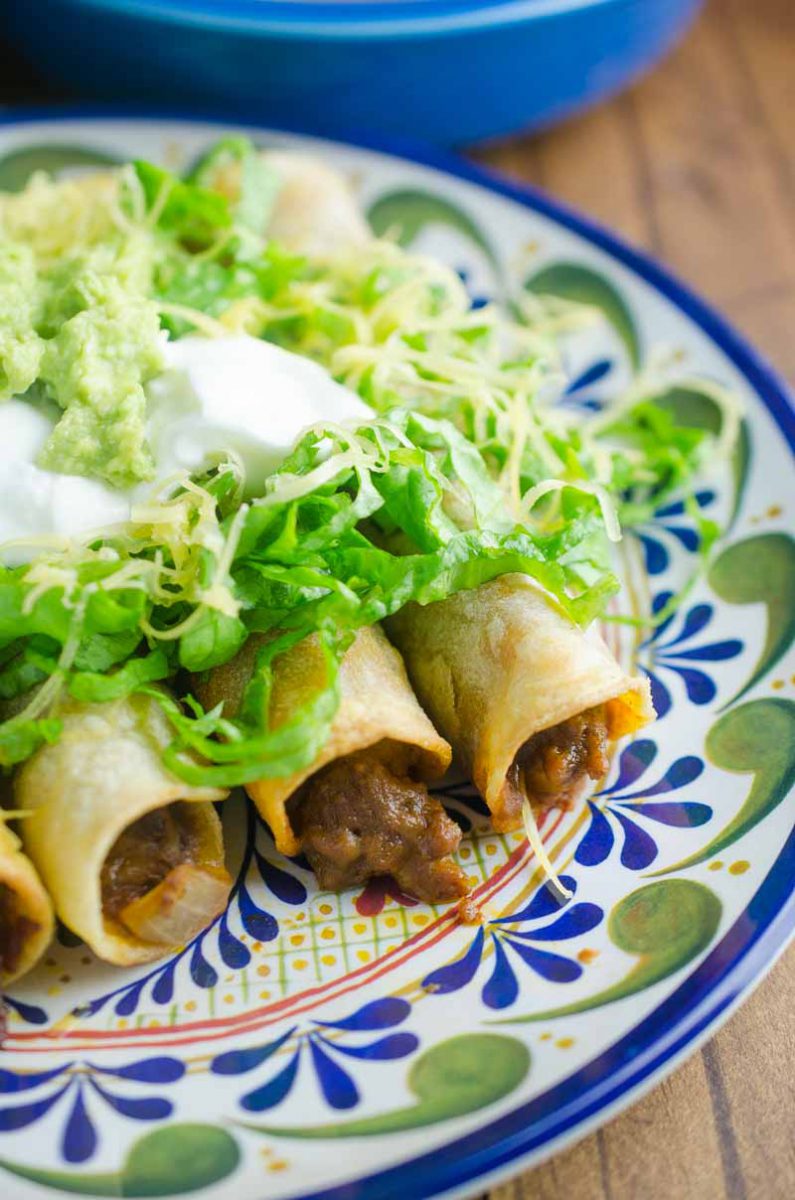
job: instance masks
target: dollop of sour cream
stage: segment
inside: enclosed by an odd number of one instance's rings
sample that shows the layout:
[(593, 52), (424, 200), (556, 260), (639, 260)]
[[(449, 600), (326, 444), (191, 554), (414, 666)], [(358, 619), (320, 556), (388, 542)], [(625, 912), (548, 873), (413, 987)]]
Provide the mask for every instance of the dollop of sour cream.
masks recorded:
[[(53, 426), (49, 416), (25, 400), (0, 401), (0, 552), (5, 563), (25, 561), (37, 552), (32, 540), (46, 535), (73, 536), (127, 520), (133, 505), (143, 500), (153, 487), (180, 472), (196, 472), (231, 453), (245, 468), (247, 497), (261, 493), (265, 478), (277, 468), (307, 426), (369, 418), (373, 413), (354, 393), (335, 382), (323, 366), (247, 334), (211, 339), (192, 335), (164, 345), (165, 370), (147, 385), (149, 405), (148, 438), (155, 463), (155, 479), (128, 490), (114, 489), (98, 481), (41, 469), (35, 462)], [(3, 549), (3, 542), (31, 540), (30, 547), (21, 544)]]
[(213, 339), (190, 336), (166, 345), (166, 370), (149, 384), (149, 440), (161, 478), (175, 471), (196, 471), (225, 451), (234, 453), (245, 469), (247, 496), (261, 494), (265, 478), (277, 468), (304, 429), (320, 422), (336, 423), (352, 418), (368, 419), (373, 413), (354, 393), (337, 383), (321, 365), (267, 342), (245, 335)]
[[(53, 423), (44, 413), (25, 401), (13, 398), (0, 403), (0, 552), (6, 541), (52, 535), (65, 536), (125, 520), (129, 517), (131, 500), (127, 493), (86, 478), (43, 470), (36, 465), (36, 460), (51, 431)], [(24, 547), (15, 547), (2, 554), (2, 560), (13, 564), (31, 557)]]

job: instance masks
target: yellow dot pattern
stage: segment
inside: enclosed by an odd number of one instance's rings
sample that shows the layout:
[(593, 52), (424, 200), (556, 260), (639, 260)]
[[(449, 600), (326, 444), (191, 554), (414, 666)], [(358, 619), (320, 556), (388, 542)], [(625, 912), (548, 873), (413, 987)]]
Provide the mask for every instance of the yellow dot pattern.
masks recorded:
[[(310, 892), (300, 908), (279, 907), (280, 935), (271, 941), (254, 938), (241, 928), (238, 914), (230, 913), (229, 931), (245, 945), (251, 960), (236, 971), (220, 962), (212, 935), (204, 950), (220, 977), (214, 988), (185, 988), (180, 1002), (181, 987), (176, 986), (174, 1002), (160, 1006), (151, 1001), (151, 989), (144, 990), (138, 1009), (128, 1017), (117, 1016), (110, 1005), (92, 1020), (92, 1026), (115, 1030), (158, 1027), (230, 1017), (282, 1001), (316, 986), (327, 984), (374, 965), (432, 927), (450, 906), (407, 905), (372, 888), (362, 897), (362, 891), (341, 895)], [(473, 888), (491, 879), (523, 840), (521, 833), (498, 834), (486, 823), (468, 832), (457, 855)], [(55, 946), (44, 962), (51, 974), (49, 993), (62, 1007), (73, 977), (80, 984), (83, 969), (93, 969), (94, 961), (82, 947), (79, 956)], [(273, 897), (263, 891), (255, 865), (248, 880), (251, 895), (267, 909), (273, 909)], [(263, 839), (257, 849), (267, 857), (274, 855)], [(188, 971), (188, 958), (178, 967), (178, 979)], [(283, 870), (285, 865), (274, 858), (275, 865)]]

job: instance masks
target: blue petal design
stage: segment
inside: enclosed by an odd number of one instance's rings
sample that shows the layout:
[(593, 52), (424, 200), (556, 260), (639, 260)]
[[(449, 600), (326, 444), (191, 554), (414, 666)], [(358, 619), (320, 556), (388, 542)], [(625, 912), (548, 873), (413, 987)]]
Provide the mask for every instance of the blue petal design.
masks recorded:
[(591, 814), (591, 822), (587, 831), (577, 847), (575, 854), (575, 861), (581, 865), (587, 867), (599, 865), (606, 860), (612, 850), (615, 839), (611, 825), (604, 813), (593, 802), (588, 801)]
[[(664, 506), (656, 510), (655, 515), (656, 519), (664, 519), (684, 515), (685, 511), (685, 501), (679, 500)], [(716, 493), (711, 490), (703, 490), (695, 493), (694, 499), (700, 508), (705, 508), (714, 501)]]
[(480, 927), (469, 948), (462, 957), (432, 972), (422, 980), (421, 986), (435, 994), (446, 994), (460, 989), (470, 982), (478, 969), (483, 949), (484, 929)]
[(639, 798), (669, 793), (687, 786), (702, 775), (704, 768), (704, 761), (696, 756), (688, 755), (674, 761), (657, 784), (642, 789), (634, 793), (627, 793), (615, 799), (621, 802), (630, 801)]
[(251, 1112), (262, 1112), (277, 1106), (287, 1095), (292, 1087), (298, 1070), (300, 1055), (300, 1046), (294, 1053), (287, 1065), (269, 1082), (242, 1097), (240, 1103), (242, 1107)]
[(299, 905), (307, 899), (307, 889), (301, 880), (278, 867), (267, 859), (257, 851), (255, 856), (259, 872), (263, 881), (273, 894), (282, 902), (292, 905)]
[(596, 413), (601, 411), (604, 407), (605, 401), (592, 396), (587, 398), (577, 397), (574, 401), (577, 407), (583, 410)]
[(489, 1007), (493, 1009), (503, 1009), (511, 1006), (517, 999), (519, 988), (515, 974), (512, 967), (498, 938), (494, 935), (493, 939), (494, 955), (494, 966), (491, 976), (482, 989), (482, 1001)]
[(512, 936), (506, 935), (504, 939), (531, 969), (544, 978), (552, 982), (561, 983), (572, 982), (582, 975), (582, 967), (576, 961), (514, 940)]
[(405, 1032), (390, 1034), (368, 1045), (362, 1046), (346, 1046), (340, 1043), (333, 1043), (320, 1034), (315, 1035), (319, 1041), (340, 1053), (356, 1059), (385, 1061), (405, 1057), (414, 1052), (419, 1046), (419, 1039), (413, 1034)]
[(111, 1107), (121, 1115), (131, 1119), (148, 1121), (164, 1119), (172, 1114), (173, 1108), (171, 1101), (161, 1097), (136, 1097), (132, 1098), (115, 1095), (100, 1086), (96, 1080), (92, 1078), (89, 1082), (94, 1091)]
[(230, 931), (228, 924), (228, 910), (222, 915), (218, 929), (218, 941), (219, 953), (226, 966), (234, 970), (240, 969), (246, 966), (251, 960), (251, 953), (244, 943)]
[(121, 1067), (106, 1067), (89, 1062), (85, 1063), (94, 1071), (105, 1075), (136, 1082), (154, 1084), (168, 1084), (176, 1082), (183, 1077), (186, 1071), (185, 1063), (175, 1058), (167, 1056), (160, 1056), (137, 1061)]
[(40, 1007), (29, 1004), (7, 995), (2, 995), (2, 1001), (7, 1006), (14, 1010), (26, 1023), (37, 1025), (46, 1024), (48, 1019), (46, 1012)]
[(311, 1038), (309, 1043), (314, 1066), (323, 1095), (329, 1105), (338, 1110), (345, 1110), (355, 1107), (359, 1100), (359, 1094), (354, 1082), (347, 1072), (329, 1056), (315, 1039)]
[(239, 895), (239, 906), (242, 923), (247, 933), (256, 940), (263, 942), (273, 941), (279, 934), (279, 925), (275, 918), (268, 912), (258, 907), (252, 899), (246, 887), (241, 887)]
[(59, 1076), (74, 1064), (70, 1061), (59, 1067), (42, 1072), (18, 1073), (0, 1068), (0, 1094), (14, 1094), (30, 1090)]
[(668, 713), (672, 706), (672, 701), (671, 696), (668, 690), (656, 674), (647, 668), (641, 665), (640, 669), (646, 675), (649, 680), (651, 693), (652, 703), (658, 719), (660, 719)]
[(114, 1008), (115, 1013), (120, 1016), (128, 1016), (132, 1014), (137, 1007), (144, 986), (147, 980), (144, 978), (135, 985), (131, 987), (121, 995)]
[(236, 1075), (249, 1072), (262, 1064), (284, 1045), (295, 1033), (296, 1026), (292, 1026), (285, 1034), (272, 1042), (259, 1046), (243, 1049), (237, 1049), (222, 1053), (213, 1058), (210, 1064), (211, 1072), (222, 1075)]
[(64, 1086), (50, 1096), (26, 1105), (21, 1105), (0, 1109), (0, 1132), (8, 1132), (24, 1128), (39, 1119), (51, 1109), (71, 1086), (73, 1081), (69, 1080)]
[(614, 812), (624, 831), (625, 837), (620, 860), (623, 866), (631, 870), (641, 870), (650, 865), (658, 855), (658, 848), (653, 838), (644, 830), (639, 827), (636, 823), (619, 811)]
[(643, 548), (647, 573), (652, 576), (662, 574), (668, 567), (670, 560), (670, 556), (666, 547), (656, 539), (644, 534), (637, 534)]
[(165, 1005), (172, 1001), (174, 993), (174, 985), (176, 968), (182, 957), (181, 953), (167, 963), (156, 980), (152, 989), (152, 1000), (159, 1005)]
[[(508, 915), (495, 919), (490, 923), (498, 925), (519, 922), (534, 921), (557, 913), (569, 900), (561, 900), (559, 893), (555, 889), (543, 884), (536, 892), (526, 907)], [(576, 882), (572, 877), (563, 875), (560, 879), (561, 884), (574, 894), (578, 888)]]
[(696, 636), (708, 625), (714, 613), (713, 605), (704, 603), (695, 606), (687, 612), (681, 629), (678, 635), (668, 642), (659, 644), (659, 651), (668, 650)]
[(666, 772), (659, 784), (648, 790), (645, 795), (653, 795), (679, 789), (690, 784), (700, 777), (704, 769), (704, 761), (698, 757), (691, 754), (677, 759)]
[(96, 1131), (85, 1106), (82, 1086), (78, 1084), (76, 1095), (62, 1138), (62, 1156), (69, 1163), (83, 1163), (94, 1154), (97, 1143)]
[(346, 1018), (335, 1021), (319, 1021), (315, 1024), (350, 1031), (373, 1030), (391, 1028), (403, 1022), (411, 1012), (411, 1005), (404, 999), (397, 997), (385, 997), (368, 1003)]
[(672, 827), (689, 828), (698, 827), (708, 822), (714, 813), (710, 806), (696, 802), (672, 801), (674, 802), (626, 804), (620, 801), (620, 807), (633, 811), (637, 814)]
[(702, 706), (711, 702), (715, 697), (717, 690), (712, 680), (703, 672), (693, 668), (686, 668), (670, 663), (666, 667), (678, 674), (684, 682), (688, 697), (692, 703)]
[(680, 660), (712, 662), (724, 661), (737, 656), (743, 649), (743, 642), (736, 639), (727, 639), (727, 640), (684, 651), (679, 651), (673, 655), (666, 653), (663, 657), (667, 660)]
[(623, 791), (634, 784), (645, 772), (657, 756), (657, 747), (654, 741), (646, 739), (640, 739), (627, 746), (620, 754), (618, 777), (611, 786), (603, 789), (598, 795), (609, 795)]
[(218, 974), (204, 956), (202, 948), (203, 934), (196, 942), (190, 961), (190, 975), (196, 985), (202, 988), (212, 988), (218, 983)]
[(597, 361), (585, 370), (568, 385), (565, 394), (570, 395), (599, 381), (609, 374), (613, 367), (613, 361), (609, 359), (602, 359)]
[[(646, 639), (640, 643), (639, 648), (645, 648), (654, 643), (658, 642), (675, 620), (676, 612), (674, 611), (657, 625)], [(669, 591), (663, 591), (653, 596), (651, 607), (651, 614), (655, 617), (661, 612), (673, 597), (673, 593)]]
[(511, 931), (511, 937), (535, 941), (557, 941), (568, 940), (591, 931), (601, 923), (605, 912), (597, 905), (587, 902), (575, 904), (549, 925), (537, 929), (525, 931)]
[(686, 550), (692, 553), (696, 552), (700, 543), (700, 537), (698, 532), (694, 529), (686, 527), (667, 525), (665, 527), (668, 532), (675, 537)]

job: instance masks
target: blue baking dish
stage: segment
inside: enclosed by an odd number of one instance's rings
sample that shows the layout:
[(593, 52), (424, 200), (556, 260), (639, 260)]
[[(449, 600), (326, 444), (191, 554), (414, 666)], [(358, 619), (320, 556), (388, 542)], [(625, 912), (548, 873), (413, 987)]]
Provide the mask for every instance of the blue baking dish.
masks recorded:
[(330, 132), (357, 130), (421, 137), (443, 143), (462, 143), (549, 124), (619, 89), (660, 58), (686, 29), (702, 0), (374, 0), (40, 0), (8, 6), (7, 27), (27, 56), (54, 79), (88, 96), (244, 107), (268, 122)]

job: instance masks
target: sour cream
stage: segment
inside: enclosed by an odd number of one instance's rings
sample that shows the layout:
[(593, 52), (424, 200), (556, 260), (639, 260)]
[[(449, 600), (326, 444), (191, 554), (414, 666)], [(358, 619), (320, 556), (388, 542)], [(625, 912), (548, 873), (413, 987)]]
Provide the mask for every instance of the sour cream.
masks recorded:
[[(0, 543), (52, 535), (72, 536), (129, 519), (132, 505), (144, 499), (153, 486), (181, 471), (196, 472), (231, 453), (244, 466), (247, 496), (260, 494), (265, 479), (282, 461), (304, 429), (317, 423), (368, 419), (372, 412), (353, 392), (336, 383), (324, 368), (298, 355), (245, 334), (215, 339), (192, 336), (164, 345), (165, 370), (147, 385), (149, 404), (148, 439), (155, 462), (155, 480), (128, 490), (114, 489), (98, 481), (41, 469), (35, 462), (54, 424), (48, 415), (24, 400), (0, 401)], [(2, 550), (3, 562), (25, 561), (37, 551), (33, 545)]]
[[(69, 535), (127, 519), (130, 511), (130, 497), (125, 493), (90, 479), (43, 470), (36, 465), (36, 460), (50, 433), (53, 423), (46, 415), (25, 401), (12, 399), (0, 403), (0, 545), (12, 539), (36, 538), (44, 534)], [(3, 561), (12, 563), (25, 560), (30, 554), (16, 548), (3, 554)]]
[(149, 384), (149, 442), (157, 464), (160, 479), (176, 471), (195, 471), (225, 452), (233, 453), (245, 468), (247, 496), (260, 494), (266, 477), (277, 468), (304, 429), (319, 422), (339, 422), (352, 418), (366, 419), (373, 414), (354, 393), (335, 382), (325, 369), (308, 359), (258, 339), (243, 335), (219, 339), (188, 337), (166, 345), (166, 371)]

